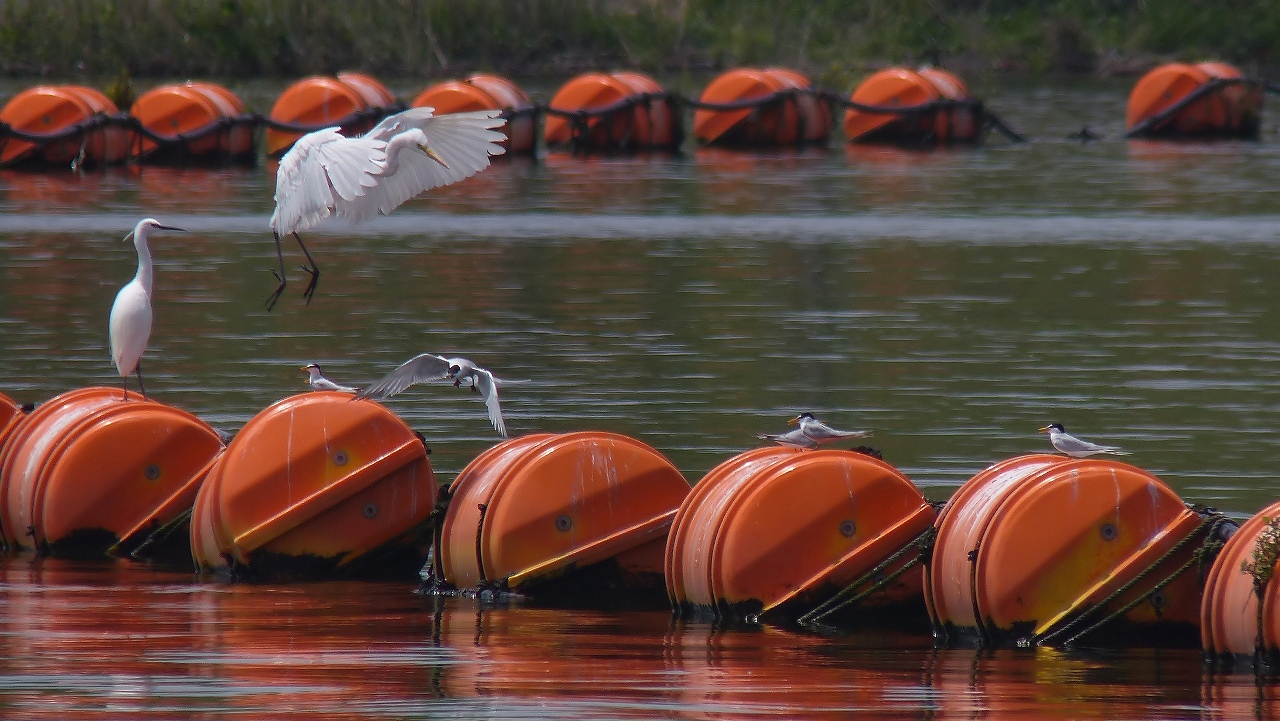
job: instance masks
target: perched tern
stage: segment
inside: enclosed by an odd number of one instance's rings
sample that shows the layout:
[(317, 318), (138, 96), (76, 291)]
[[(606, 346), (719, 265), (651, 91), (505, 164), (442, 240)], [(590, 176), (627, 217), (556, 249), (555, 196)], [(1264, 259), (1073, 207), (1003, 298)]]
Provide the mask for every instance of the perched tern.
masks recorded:
[(424, 353), (407, 361), (375, 383), (358, 392), (355, 399), (383, 400), (401, 392), (414, 384), (432, 380), (450, 379), (455, 387), (460, 387), (463, 381), (469, 381), (471, 389), (480, 394), (488, 410), (488, 416), (494, 428), (506, 439), (507, 433), (499, 404), (498, 385), (513, 382), (497, 378), (489, 371), (478, 366), (468, 359), (459, 357), (448, 358), (428, 353)]
[(854, 439), (867, 437), (871, 434), (866, 431), (842, 431), (834, 429), (817, 419), (810, 413), (804, 412), (789, 421), (789, 424), (798, 424), (798, 429), (808, 438), (818, 445), (823, 445), (846, 439)]
[(762, 433), (755, 435), (758, 439), (771, 441), (780, 445), (798, 448), (815, 449), (819, 447), (818, 443), (804, 434), (802, 429), (797, 428), (783, 434), (770, 434)]
[(356, 393), (358, 389), (352, 387), (339, 385), (331, 381), (323, 376), (319, 364), (312, 363), (300, 369), (309, 372), (309, 377), (308, 382), (312, 390), (319, 391), (333, 391), (351, 393)]
[(148, 243), (149, 234), (154, 230), (182, 231), (182, 229), (163, 225), (150, 217), (139, 222), (131, 232), (124, 237), (127, 241), (132, 235), (138, 256), (138, 266), (134, 279), (119, 291), (112, 305), (109, 322), (109, 334), (112, 358), (117, 369), (123, 380), (124, 400), (128, 400), (127, 383), (128, 376), (136, 372), (142, 396), (146, 399), (141, 367), (141, 358), (147, 347), (152, 323), (151, 297), (153, 290), (153, 265)]
[(1130, 455), (1130, 453), (1113, 446), (1103, 446), (1079, 439), (1067, 433), (1063, 425), (1057, 423), (1053, 423), (1038, 430), (1042, 433), (1048, 433), (1051, 445), (1057, 450), (1073, 458), (1082, 458), (1099, 454), (1124, 455)]
[(406, 201), (424, 191), (463, 180), (488, 167), (490, 156), (502, 154), (505, 135), (497, 130), (506, 123), (497, 110), (435, 115), (433, 107), (413, 108), (388, 117), (363, 136), (347, 138), (334, 126), (303, 135), (281, 159), (276, 178), (275, 209), (270, 220), (278, 256), (277, 287), (266, 303), (269, 311), (287, 286), (280, 237), (292, 234), (305, 254), (309, 265), (300, 267), (312, 277), (303, 294), (309, 304), (321, 273), (298, 233), (335, 214), (356, 222), (378, 213), (387, 214)]

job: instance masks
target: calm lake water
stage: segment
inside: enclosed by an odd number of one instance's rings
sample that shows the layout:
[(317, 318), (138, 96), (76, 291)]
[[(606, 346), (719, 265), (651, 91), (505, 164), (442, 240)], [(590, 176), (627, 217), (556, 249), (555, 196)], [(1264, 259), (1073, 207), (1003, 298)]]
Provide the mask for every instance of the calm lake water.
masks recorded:
[[(0, 392), (35, 402), (79, 386), (117, 383), (107, 349), (107, 316), (114, 293), (133, 276), (137, 256), (121, 238), (144, 215), (190, 231), (153, 237), (157, 268), (156, 319), (145, 367), (150, 394), (232, 432), (273, 401), (305, 389), (299, 366), (314, 360), (336, 381), (364, 385), (417, 352), (459, 353), (522, 383), (502, 400), (512, 433), (590, 429), (632, 434), (668, 455), (691, 482), (805, 409), (838, 426), (870, 429), (883, 454), (936, 500), (993, 461), (1048, 446), (1036, 429), (1055, 420), (1086, 438), (1121, 445), (1188, 500), (1212, 504), (1241, 519), (1280, 497), (1280, 193), (1280, 135), (1272, 112), (1260, 142), (1177, 144), (1120, 141), (1128, 84), (979, 87), (991, 107), (1035, 142), (923, 153), (840, 145), (797, 153), (691, 153), (621, 158), (514, 158), (364, 226), (327, 225), (304, 235), (324, 273), (312, 305), (302, 305), (300, 271), (274, 312), (265, 311), (275, 253), (267, 227), (275, 167), (213, 169), (127, 168), (85, 173), (0, 171)], [(497, 608), (417, 598), (411, 582), (229, 586), (139, 567), (14, 558), (0, 563), (0, 710), (12, 718), (759, 718), (989, 718), (1264, 718), (1278, 712), (1273, 683), (1207, 673), (1198, 650), (1060, 651), (933, 650), (930, 638), (864, 633), (826, 637), (770, 628), (748, 631), (672, 622), (667, 615)], [(446, 481), (496, 439), (477, 400), (448, 386), (423, 386), (387, 402), (429, 440), (434, 468)], [(1064, 139), (1085, 124), (1109, 138), (1090, 144)], [(241, 89), (264, 110), (278, 87)], [(295, 245), (286, 247), (288, 268), (303, 261)]]

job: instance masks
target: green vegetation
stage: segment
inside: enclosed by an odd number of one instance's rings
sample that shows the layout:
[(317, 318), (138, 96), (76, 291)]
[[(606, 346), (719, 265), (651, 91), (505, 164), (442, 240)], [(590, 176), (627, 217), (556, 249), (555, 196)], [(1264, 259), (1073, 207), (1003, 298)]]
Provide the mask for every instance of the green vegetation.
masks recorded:
[(0, 0), (0, 73), (111, 78), (124, 71), (136, 76), (286, 76), (351, 69), (391, 75), (444, 75), (484, 69), (520, 75), (561, 75), (589, 68), (626, 66), (660, 73), (707, 70), (738, 64), (787, 63), (839, 85), (870, 67), (891, 63), (939, 63), (965, 72), (1137, 73), (1162, 58), (1224, 59), (1261, 74), (1280, 65), (1280, 14), (1271, 0), (775, 0), (231, 0)]

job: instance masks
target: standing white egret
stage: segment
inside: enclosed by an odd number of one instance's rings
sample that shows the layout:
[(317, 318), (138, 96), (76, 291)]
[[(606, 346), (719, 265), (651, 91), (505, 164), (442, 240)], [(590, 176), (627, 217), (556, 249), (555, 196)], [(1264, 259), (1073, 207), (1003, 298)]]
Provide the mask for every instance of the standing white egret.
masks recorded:
[(353, 387), (339, 385), (324, 377), (318, 364), (314, 363), (310, 363), (300, 369), (309, 372), (308, 383), (312, 390), (319, 391), (332, 391), (354, 393), (358, 390)]
[(134, 279), (118, 292), (110, 312), (109, 333), (112, 356), (116, 367), (123, 380), (124, 400), (128, 400), (127, 377), (136, 371), (142, 396), (146, 398), (141, 366), (141, 358), (148, 344), (152, 321), (151, 297), (153, 289), (153, 264), (148, 245), (149, 234), (154, 230), (179, 231), (183, 229), (163, 225), (150, 217), (139, 222), (125, 238), (133, 237), (138, 256), (138, 267)]
[(1130, 455), (1129, 453), (1113, 446), (1100, 445), (1074, 437), (1066, 432), (1063, 425), (1058, 423), (1052, 423), (1038, 431), (1048, 434), (1051, 445), (1057, 450), (1073, 458), (1082, 458), (1099, 454), (1122, 455)]
[(499, 111), (480, 111), (436, 116), (432, 107), (410, 109), (388, 117), (363, 136), (347, 139), (335, 126), (303, 135), (281, 159), (274, 198), (276, 206), (270, 221), (278, 255), (277, 288), (268, 299), (267, 308), (271, 309), (287, 285), (279, 236), (293, 234), (311, 266), (300, 266), (312, 276), (303, 294), (309, 304), (321, 272), (297, 233), (334, 214), (356, 222), (380, 212), (386, 214), (423, 191), (462, 180), (488, 167), (490, 156), (502, 154), (505, 135), (496, 129), (506, 124)]
[(499, 403), (498, 386), (504, 383), (514, 382), (497, 378), (489, 371), (476, 365), (467, 358), (448, 358), (428, 353), (424, 353), (407, 361), (375, 383), (356, 393), (355, 399), (383, 400), (399, 393), (412, 385), (429, 380), (450, 379), (455, 387), (459, 387), (463, 381), (470, 381), (470, 388), (480, 394), (486, 405), (491, 423), (504, 439), (508, 436)]

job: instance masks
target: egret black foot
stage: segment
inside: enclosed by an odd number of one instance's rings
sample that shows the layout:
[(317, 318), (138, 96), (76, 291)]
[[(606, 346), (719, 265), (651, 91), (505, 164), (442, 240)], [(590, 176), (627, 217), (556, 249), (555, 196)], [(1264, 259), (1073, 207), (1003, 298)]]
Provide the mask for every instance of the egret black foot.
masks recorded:
[(302, 266), (301, 268), (312, 276), (306, 288), (304, 289), (303, 296), (308, 306), (313, 296), (318, 283), (320, 272), (318, 268), (309, 268)]
[(273, 269), (271, 274), (278, 280), (278, 285), (274, 292), (268, 297), (266, 304), (266, 310), (271, 311), (287, 286), (287, 282), (278, 272)]

